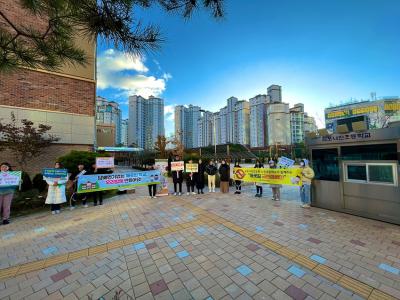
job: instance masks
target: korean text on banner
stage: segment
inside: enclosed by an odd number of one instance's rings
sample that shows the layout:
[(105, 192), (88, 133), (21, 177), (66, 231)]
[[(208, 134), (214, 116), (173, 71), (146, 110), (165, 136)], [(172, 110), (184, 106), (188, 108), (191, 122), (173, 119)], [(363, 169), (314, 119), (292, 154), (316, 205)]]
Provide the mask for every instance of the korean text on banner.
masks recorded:
[(171, 162), (171, 171), (183, 171), (184, 169), (184, 161), (173, 161), (175, 162)]
[(48, 168), (45, 168), (43, 169), (42, 170), (42, 174), (44, 178), (44, 180), (48, 179), (52, 179), (52, 180), (56, 179), (63, 180), (67, 180), (68, 178), (68, 170), (66, 169)]
[(114, 157), (96, 157), (96, 167), (99, 168), (114, 168)]
[(191, 163), (193, 164), (187, 163), (185, 167), (185, 172), (190, 173), (194, 173), (198, 172), (198, 164), (196, 163)]
[(301, 186), (301, 169), (297, 168), (283, 169), (259, 168), (234, 168), (234, 174), (233, 179), (248, 182), (253, 182), (269, 184), (278, 184), (296, 186)]
[(160, 182), (161, 175), (159, 170), (152, 170), (150, 171), (135, 172), (117, 173), (109, 174), (87, 175), (80, 176), (78, 179), (78, 193), (84, 193), (97, 191), (118, 189), (121, 190), (128, 189), (132, 188), (136, 186), (142, 186), (152, 184), (159, 184)]
[(20, 184), (21, 176), (22, 172), (20, 171), (10, 171), (6, 172), (0, 172), (0, 187), (17, 186)]

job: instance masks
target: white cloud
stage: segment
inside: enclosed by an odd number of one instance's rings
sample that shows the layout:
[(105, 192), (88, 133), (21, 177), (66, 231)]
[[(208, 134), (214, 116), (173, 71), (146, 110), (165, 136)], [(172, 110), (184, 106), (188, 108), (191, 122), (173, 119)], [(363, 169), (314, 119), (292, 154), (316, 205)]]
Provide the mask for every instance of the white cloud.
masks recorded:
[(164, 114), (165, 120), (174, 122), (174, 117), (175, 105), (165, 105), (164, 108)]
[(145, 64), (145, 58), (143, 57), (128, 55), (113, 49), (108, 49), (99, 55), (97, 65), (97, 88), (102, 89), (113, 88), (118, 90), (120, 95), (125, 97), (136, 94), (144, 97), (155, 96), (160, 96), (166, 87), (166, 83), (172, 76), (168, 73), (164, 73), (161, 78), (145, 75), (149, 70)]

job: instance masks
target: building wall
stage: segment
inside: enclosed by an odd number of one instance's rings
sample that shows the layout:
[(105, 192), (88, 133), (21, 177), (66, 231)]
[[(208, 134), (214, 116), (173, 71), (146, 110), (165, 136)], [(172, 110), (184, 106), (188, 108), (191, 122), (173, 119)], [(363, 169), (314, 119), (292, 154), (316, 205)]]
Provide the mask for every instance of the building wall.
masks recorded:
[(272, 85), (267, 89), (268, 95), (272, 103), (282, 102), (282, 97), (281, 86), (277, 85)]
[(289, 105), (285, 103), (276, 103), (268, 105), (267, 118), (268, 122), (267, 126), (268, 130), (268, 145), (272, 146), (277, 144), (284, 145), (290, 145), (291, 143), (290, 120)]
[(97, 125), (96, 123), (96, 130), (97, 146), (102, 147), (114, 147), (115, 145), (115, 125), (113, 124), (102, 124), (98, 123)]
[(114, 124), (115, 128), (115, 135), (114, 140), (115, 138), (114, 144), (117, 145), (121, 143), (121, 115), (121, 111), (119, 107), (119, 104), (113, 101), (109, 101), (102, 97), (96, 97), (96, 123), (101, 124)]
[(121, 121), (121, 144), (126, 147), (128, 146), (128, 125), (129, 127), (128, 119), (126, 119)]
[(141, 148), (149, 149), (153, 149), (158, 135), (165, 135), (164, 124), (164, 103), (163, 99), (152, 97), (148, 99), (136, 95), (129, 97), (129, 116), (128, 139), (128, 144), (134, 144)]
[(269, 102), (269, 97), (266, 95), (259, 95), (254, 97), (249, 100), (250, 104), (250, 115), (249, 119), (250, 127), (250, 147), (266, 147), (267, 143), (267, 106)]

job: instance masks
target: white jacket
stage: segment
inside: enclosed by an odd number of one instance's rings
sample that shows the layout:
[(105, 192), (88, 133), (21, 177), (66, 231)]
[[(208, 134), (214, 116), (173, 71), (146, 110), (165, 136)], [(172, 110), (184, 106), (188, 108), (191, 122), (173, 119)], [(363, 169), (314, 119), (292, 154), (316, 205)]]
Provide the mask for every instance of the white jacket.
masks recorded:
[(48, 189), (47, 197), (45, 203), (46, 204), (58, 204), (65, 203), (66, 201), (66, 184), (67, 180), (60, 180), (58, 181), (58, 185), (56, 186), (53, 185), (54, 181), (46, 180), (49, 186)]

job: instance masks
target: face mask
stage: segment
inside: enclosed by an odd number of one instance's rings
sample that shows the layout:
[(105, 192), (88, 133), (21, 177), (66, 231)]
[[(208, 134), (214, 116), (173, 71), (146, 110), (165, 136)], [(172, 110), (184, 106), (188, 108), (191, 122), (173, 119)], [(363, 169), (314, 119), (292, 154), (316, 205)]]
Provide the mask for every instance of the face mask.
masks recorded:
[(304, 163), (300, 163), (300, 166), (304, 167), (306, 165)]

